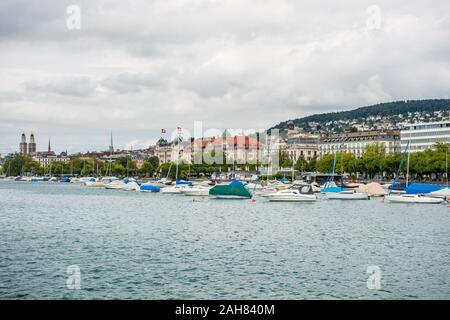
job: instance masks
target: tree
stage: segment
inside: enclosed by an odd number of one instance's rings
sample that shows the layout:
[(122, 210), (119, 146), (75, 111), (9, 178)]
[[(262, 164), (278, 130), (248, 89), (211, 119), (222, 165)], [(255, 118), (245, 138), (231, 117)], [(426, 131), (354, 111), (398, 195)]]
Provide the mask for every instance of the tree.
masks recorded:
[(308, 171), (308, 163), (304, 157), (305, 156), (300, 156), (297, 160), (295, 164), (294, 168), (300, 172), (303, 172)]
[(7, 176), (16, 176), (24, 174), (30, 174), (34, 175), (43, 173), (43, 169), (38, 162), (33, 160), (31, 157), (27, 156), (19, 155), (15, 155), (13, 158), (6, 160), (3, 165), (4, 171)]
[(280, 167), (291, 167), (292, 165), (292, 161), (290, 157), (288, 152), (283, 150), (281, 150), (279, 156), (279, 163)]
[(364, 173), (369, 174), (367, 175), (372, 176), (378, 173), (383, 172), (385, 167), (385, 163), (386, 147), (384, 143), (379, 142), (375, 142), (370, 144), (366, 145), (364, 152), (360, 160), (360, 170), (362, 169)]

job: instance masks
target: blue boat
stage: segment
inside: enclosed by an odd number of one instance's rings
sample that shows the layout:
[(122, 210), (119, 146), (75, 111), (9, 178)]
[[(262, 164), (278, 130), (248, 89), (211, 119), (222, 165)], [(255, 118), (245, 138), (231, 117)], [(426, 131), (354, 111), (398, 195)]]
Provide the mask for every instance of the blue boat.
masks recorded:
[(143, 183), (140, 187), (140, 190), (146, 192), (160, 192), (160, 190), (161, 188), (148, 183), (144, 184)]
[(192, 184), (192, 182), (190, 181), (181, 180), (177, 180), (176, 183), (176, 185), (187, 185), (191, 186)]

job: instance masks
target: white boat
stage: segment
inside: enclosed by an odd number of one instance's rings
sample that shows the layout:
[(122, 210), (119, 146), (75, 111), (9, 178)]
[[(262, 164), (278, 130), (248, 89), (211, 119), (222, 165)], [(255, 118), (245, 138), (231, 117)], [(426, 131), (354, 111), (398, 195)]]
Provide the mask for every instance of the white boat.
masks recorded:
[(438, 204), (442, 203), (446, 200), (442, 198), (436, 198), (414, 194), (401, 194), (399, 195), (387, 195), (384, 200), (387, 200), (393, 203), (402, 203), (421, 204)]
[(434, 191), (429, 193), (428, 196), (432, 197), (441, 198), (446, 198), (446, 199), (450, 197), (450, 188), (447, 187), (440, 190)]
[(370, 198), (367, 192), (356, 192), (352, 190), (345, 191), (335, 192), (331, 192), (325, 193), (327, 199), (332, 200), (369, 200)]
[(188, 187), (182, 188), (180, 192), (184, 195), (187, 196), (208, 196), (209, 194), (210, 187), (198, 186), (194, 186), (192, 187)]
[(105, 188), (108, 189), (120, 190), (125, 189), (126, 185), (123, 181), (119, 180), (115, 180), (105, 185)]
[(139, 191), (140, 189), (140, 187), (138, 183), (134, 181), (131, 181), (127, 183), (123, 189), (125, 191)]
[(175, 185), (177, 186), (171, 186), (163, 188), (161, 188), (160, 193), (167, 194), (181, 194), (181, 191), (187, 187), (185, 186)]
[(313, 202), (317, 200), (317, 198), (312, 189), (310, 185), (303, 186), (294, 186), (289, 189), (279, 191), (271, 194), (267, 194), (266, 197), (269, 201), (274, 202)]
[(263, 190), (264, 187), (260, 184), (256, 183), (248, 183), (246, 186), (249, 190), (254, 191), (254, 192)]

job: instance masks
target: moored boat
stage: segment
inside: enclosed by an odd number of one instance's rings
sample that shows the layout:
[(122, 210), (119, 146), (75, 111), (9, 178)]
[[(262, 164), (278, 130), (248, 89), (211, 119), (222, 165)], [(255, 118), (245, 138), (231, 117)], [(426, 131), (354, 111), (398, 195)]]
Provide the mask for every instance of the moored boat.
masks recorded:
[(161, 188), (157, 186), (153, 185), (153, 183), (145, 183), (140, 186), (140, 191), (145, 192), (154, 192), (152, 193), (160, 192)]
[(396, 195), (392, 194), (386, 196), (385, 199), (392, 203), (400, 203), (421, 204), (438, 204), (442, 203), (446, 200), (445, 199), (426, 196), (415, 194), (402, 194)]
[(193, 186), (191, 187), (183, 188), (181, 191), (182, 194), (186, 196), (208, 196), (210, 188), (209, 187), (199, 186)]
[(114, 180), (104, 186), (106, 187), (104, 188), (109, 189), (120, 190), (125, 189), (126, 185), (123, 181), (119, 180)]
[(326, 193), (326, 198), (330, 200), (368, 200), (370, 199), (369, 195), (365, 192), (357, 192), (354, 190), (344, 190), (346, 191), (334, 192), (330, 192)]
[(283, 190), (270, 194), (266, 195), (267, 199), (272, 202), (313, 202), (317, 200), (317, 198), (311, 186), (309, 185), (304, 185), (302, 186), (293, 186), (287, 190)]
[(212, 198), (219, 199), (251, 199), (252, 195), (250, 191), (239, 181), (233, 181), (229, 184), (220, 184), (215, 186), (209, 190), (209, 194)]

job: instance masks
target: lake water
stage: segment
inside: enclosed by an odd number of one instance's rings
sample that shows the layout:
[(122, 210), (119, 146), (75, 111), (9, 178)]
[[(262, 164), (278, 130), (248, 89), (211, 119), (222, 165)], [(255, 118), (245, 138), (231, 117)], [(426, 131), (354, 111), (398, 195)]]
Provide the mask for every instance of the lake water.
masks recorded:
[[(217, 200), (168, 195), (87, 188), (72, 184), (0, 181), (0, 298), (41, 299), (344, 299), (450, 299), (450, 209), (445, 205), (411, 205), (380, 203), (380, 199), (365, 201), (347, 202), (322, 200), (315, 203), (270, 203), (262, 198), (256, 198), (256, 202), (245, 200)], [(381, 273), (381, 290), (371, 290), (367, 288), (368, 266), (377, 266)], [(77, 265), (81, 273), (80, 290), (69, 288), (66, 283), (69, 276), (67, 267)]]

